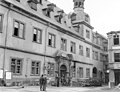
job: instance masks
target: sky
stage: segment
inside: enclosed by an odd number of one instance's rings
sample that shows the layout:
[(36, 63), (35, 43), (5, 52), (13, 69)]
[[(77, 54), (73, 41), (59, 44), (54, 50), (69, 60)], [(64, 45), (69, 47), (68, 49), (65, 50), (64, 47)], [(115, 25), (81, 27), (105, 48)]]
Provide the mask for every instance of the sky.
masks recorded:
[[(106, 32), (107, 33), (111, 31), (120, 31), (120, 0), (85, 0), (84, 5), (84, 9), (85, 7), (84, 12), (85, 12), (90, 16), (90, 20), (91, 26), (95, 27), (94, 28), (93, 31), (95, 31), (96, 33), (96, 31), (104, 36), (108, 37), (107, 36)], [(73, 0), (48, 0), (52, 3), (56, 4), (56, 6), (64, 10), (64, 12), (68, 14), (69, 13), (74, 11), (73, 8)]]

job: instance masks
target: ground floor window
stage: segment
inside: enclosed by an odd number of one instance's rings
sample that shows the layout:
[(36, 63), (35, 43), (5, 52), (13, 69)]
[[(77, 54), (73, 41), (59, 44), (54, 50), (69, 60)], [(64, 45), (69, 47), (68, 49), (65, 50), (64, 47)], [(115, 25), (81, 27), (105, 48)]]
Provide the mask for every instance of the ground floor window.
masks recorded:
[(78, 71), (77, 72), (78, 78), (83, 78), (83, 68), (82, 67), (78, 67)]
[(86, 68), (86, 78), (90, 78), (90, 68)]
[(75, 67), (73, 65), (71, 68), (71, 77), (75, 77)]
[(53, 77), (54, 75), (54, 63), (48, 62), (47, 68), (47, 72), (48, 76), (49, 76)]
[(34, 75), (40, 75), (40, 61), (32, 61), (31, 64), (31, 74)]
[(16, 58), (11, 58), (11, 72), (14, 74), (22, 74), (22, 60), (24, 59)]

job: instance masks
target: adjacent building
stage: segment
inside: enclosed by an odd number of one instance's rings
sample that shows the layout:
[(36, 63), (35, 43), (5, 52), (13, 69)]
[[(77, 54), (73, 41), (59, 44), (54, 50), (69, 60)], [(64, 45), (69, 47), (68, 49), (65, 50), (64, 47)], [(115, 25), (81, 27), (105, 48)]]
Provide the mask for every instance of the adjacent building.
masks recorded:
[(12, 80), (9, 80), (15, 85), (19, 85), (19, 83), (24, 83), (26, 82), (30, 84), (34, 84), (39, 78), (41, 74), (46, 74), (50, 79), (55, 81), (58, 76), (60, 85), (66, 85), (59, 80), (70, 78), (72, 82), (78, 79), (83, 79), (95, 77), (105, 79), (106, 74), (105, 72), (107, 65), (107, 39), (103, 36), (96, 32), (93, 32), (93, 28), (90, 23), (90, 16), (84, 12), (84, 0), (73, 0), (74, 6), (74, 12), (67, 14), (61, 9), (54, 4), (46, 0), (1, 0), (0, 3), (0, 69), (2, 73), (3, 70), (3, 75), (1, 74), (1, 78), (3, 77), (5, 79), (6, 72), (12, 72)]
[(108, 47), (109, 61), (109, 86), (112, 87), (113, 87), (119, 84), (120, 82), (120, 62), (119, 64), (120, 60), (120, 57), (119, 59), (120, 55), (120, 37), (119, 39), (120, 35), (120, 31), (112, 31), (108, 33), (107, 32), (108, 38)]

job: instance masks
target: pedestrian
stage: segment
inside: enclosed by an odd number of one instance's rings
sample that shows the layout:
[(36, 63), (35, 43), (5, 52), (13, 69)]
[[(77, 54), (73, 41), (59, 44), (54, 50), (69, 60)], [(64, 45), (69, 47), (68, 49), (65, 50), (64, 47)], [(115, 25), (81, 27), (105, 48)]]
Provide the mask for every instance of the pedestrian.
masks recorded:
[(43, 85), (44, 79), (42, 74), (39, 80), (40, 90), (41, 91), (43, 91)]
[(44, 75), (43, 80), (43, 91), (46, 91), (47, 83), (47, 79), (46, 75)]

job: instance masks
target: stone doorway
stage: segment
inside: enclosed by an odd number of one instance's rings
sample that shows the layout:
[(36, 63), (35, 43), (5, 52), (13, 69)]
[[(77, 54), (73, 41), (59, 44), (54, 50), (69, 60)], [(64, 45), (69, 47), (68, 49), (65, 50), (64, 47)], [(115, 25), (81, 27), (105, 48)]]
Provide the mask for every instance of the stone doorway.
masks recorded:
[(67, 69), (66, 65), (61, 65), (60, 70), (60, 77), (61, 81), (59, 82), (61, 82), (61, 86), (66, 86), (67, 84), (67, 80), (66, 82), (67, 76)]

